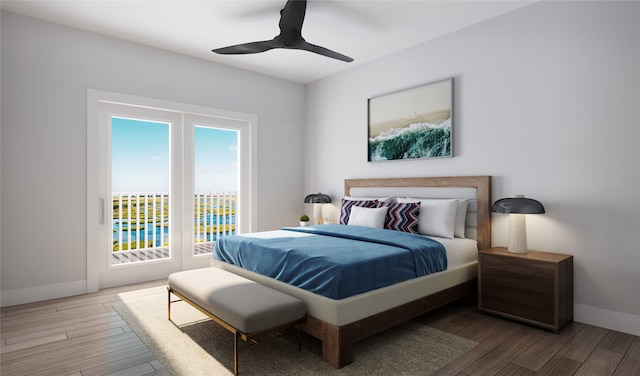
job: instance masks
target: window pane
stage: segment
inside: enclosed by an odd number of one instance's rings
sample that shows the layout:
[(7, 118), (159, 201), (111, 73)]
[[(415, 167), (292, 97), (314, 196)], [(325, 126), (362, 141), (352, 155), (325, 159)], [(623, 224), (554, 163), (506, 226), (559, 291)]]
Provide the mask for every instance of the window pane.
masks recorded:
[(112, 264), (117, 264), (166, 258), (170, 257), (169, 237), (170, 231), (169, 211), (170, 189), (170, 124), (168, 123), (113, 117), (111, 121), (112, 147), (112, 175), (113, 213), (112, 217), (113, 235)]
[(212, 253), (214, 241), (221, 236), (235, 234), (236, 224), (236, 207), (238, 183), (238, 131), (202, 126), (195, 126), (194, 132), (194, 254)]

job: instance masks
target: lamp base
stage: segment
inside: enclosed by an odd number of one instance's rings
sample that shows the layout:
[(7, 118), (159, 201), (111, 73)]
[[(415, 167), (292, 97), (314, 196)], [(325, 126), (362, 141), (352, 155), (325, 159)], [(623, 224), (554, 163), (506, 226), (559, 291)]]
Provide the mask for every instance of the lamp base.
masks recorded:
[(526, 219), (525, 214), (517, 214), (511, 213), (510, 218), (509, 237), (508, 252), (515, 253), (527, 253), (528, 251), (526, 235)]
[(324, 216), (323, 215), (323, 208), (324, 204), (313, 203), (313, 212), (315, 224), (319, 225), (323, 225), (327, 222)]

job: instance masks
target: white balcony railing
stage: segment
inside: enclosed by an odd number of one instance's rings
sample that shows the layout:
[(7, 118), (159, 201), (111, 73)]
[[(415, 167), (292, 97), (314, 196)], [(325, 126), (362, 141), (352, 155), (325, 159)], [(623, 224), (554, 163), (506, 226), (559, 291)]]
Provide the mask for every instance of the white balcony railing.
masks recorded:
[(236, 204), (237, 202), (235, 193), (213, 193), (209, 194), (196, 194), (194, 197), (194, 243), (213, 243), (217, 239), (222, 236), (235, 234), (236, 224), (235, 218), (236, 214)]
[[(170, 233), (170, 216), (169, 195), (165, 193), (138, 193), (122, 192), (113, 194), (113, 216), (112, 220), (113, 232), (113, 253), (122, 252), (139, 251), (169, 247)], [(210, 193), (194, 195), (193, 206), (193, 240), (198, 250), (206, 249), (210, 252), (216, 239), (222, 236), (235, 234), (236, 224), (235, 218), (237, 198), (235, 193)]]

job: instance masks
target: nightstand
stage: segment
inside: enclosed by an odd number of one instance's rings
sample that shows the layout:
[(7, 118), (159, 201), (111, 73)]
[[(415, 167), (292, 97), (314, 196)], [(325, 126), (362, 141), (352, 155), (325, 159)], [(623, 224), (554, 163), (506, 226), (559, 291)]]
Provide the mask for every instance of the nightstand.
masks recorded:
[(478, 307), (481, 311), (549, 329), (557, 333), (559, 329), (573, 319), (573, 256), (569, 255), (532, 251), (524, 254), (510, 253), (504, 248), (492, 248), (479, 251), (478, 261)]

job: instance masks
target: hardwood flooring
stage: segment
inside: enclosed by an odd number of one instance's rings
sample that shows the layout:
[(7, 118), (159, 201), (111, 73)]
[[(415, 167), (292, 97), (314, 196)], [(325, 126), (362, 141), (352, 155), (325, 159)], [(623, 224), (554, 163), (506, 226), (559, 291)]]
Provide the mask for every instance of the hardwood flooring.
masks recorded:
[(167, 290), (165, 280), (148, 283), (102, 290), (97, 293), (2, 308), (0, 312), (0, 376), (15, 376), (39, 375), (54, 376), (125, 375), (129, 376), (144, 375), (157, 376), (169, 374), (142, 342), (113, 309), (112, 305), (117, 302), (129, 299), (138, 299)]
[[(138, 299), (165, 292), (166, 281), (156, 281), (147, 283), (102, 290), (97, 293), (2, 308), (0, 312), (0, 376), (54, 375), (67, 376), (110, 375), (168, 375), (167, 371), (113, 309), (112, 304), (123, 300)], [(476, 347), (437, 372), (434, 376), (519, 375), (575, 375), (579, 376), (604, 375), (627, 376), (640, 375), (640, 337), (575, 322), (570, 323), (557, 334), (544, 330), (479, 313), (473, 305), (461, 301), (415, 319), (421, 323), (478, 342)]]
[(478, 342), (477, 346), (434, 374), (434, 376), (468, 376), (485, 375), (524, 376), (570, 375), (583, 376), (640, 376), (640, 337), (576, 322), (570, 322), (557, 334), (541, 329), (480, 313), (471, 304), (455, 303), (415, 320), (433, 327)]

